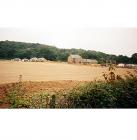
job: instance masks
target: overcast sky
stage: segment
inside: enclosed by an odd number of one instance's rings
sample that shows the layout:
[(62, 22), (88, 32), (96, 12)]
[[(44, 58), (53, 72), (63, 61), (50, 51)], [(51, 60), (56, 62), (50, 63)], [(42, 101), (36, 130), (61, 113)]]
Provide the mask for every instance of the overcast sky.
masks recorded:
[(121, 54), (130, 56), (137, 51), (137, 27), (137, 8), (137, 0), (11, 0), (0, 0), (0, 40), (6, 40), (28, 42), (34, 42), (46, 44), (53, 45), (60, 48), (80, 48), (84, 49), (100, 51), (117, 55)]
[(51, 45), (53, 45), (60, 48), (80, 48), (88, 50), (92, 50), (101, 51), (107, 53), (119, 55), (120, 54), (129, 56), (136, 52), (137, 52), (137, 28), (87, 28), (65, 29), (60, 28), (56, 29), (48, 29), (28, 28), (30, 29), (22, 28), (0, 28), (0, 40), (8, 40), (15, 41), (28, 42), (41, 43)]

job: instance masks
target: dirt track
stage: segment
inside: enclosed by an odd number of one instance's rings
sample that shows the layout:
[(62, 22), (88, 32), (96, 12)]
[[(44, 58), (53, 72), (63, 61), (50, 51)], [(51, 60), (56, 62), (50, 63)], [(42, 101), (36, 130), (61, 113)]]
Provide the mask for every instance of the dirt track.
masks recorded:
[[(22, 80), (25, 81), (49, 81), (68, 80), (86, 81), (98, 79), (102, 80), (103, 79), (102, 74), (108, 70), (109, 69), (105, 67), (103, 68), (99, 67), (95, 67), (79, 65), (74, 65), (61, 63), (45, 62), (44, 63), (40, 62), (18, 62), (4, 61), (0, 61), (0, 84), (5, 83), (7, 83), (18, 82), (19, 78), (19, 75), (22, 75)], [(120, 68), (116, 70), (117, 75), (118, 74), (123, 75), (127, 73), (127, 71), (133, 72), (133, 70), (131, 69), (126, 69)]]

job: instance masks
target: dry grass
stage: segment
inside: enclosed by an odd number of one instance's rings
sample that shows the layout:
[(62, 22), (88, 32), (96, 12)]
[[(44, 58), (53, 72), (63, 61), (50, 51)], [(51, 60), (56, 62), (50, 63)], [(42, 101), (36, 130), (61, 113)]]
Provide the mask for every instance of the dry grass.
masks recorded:
[[(86, 81), (95, 80), (103, 80), (103, 78), (102, 74), (108, 70), (108, 68), (106, 67), (99, 67), (80, 65), (76, 65), (61, 63), (47, 62), (43, 63), (39, 62), (18, 62), (4, 61), (0, 61), (0, 84), (5, 83), (7, 83), (18, 82), (19, 78), (19, 74), (20, 75), (24, 76), (22, 77), (23, 81), (49, 81), (68, 80)], [(125, 68), (119, 68), (116, 70), (116, 74), (123, 75), (127, 74), (127, 71), (130, 71), (132, 74), (134, 70)]]
[[(82, 95), (82, 99), (85, 98), (85, 94), (83, 95), (84, 92), (87, 92), (87, 87), (84, 91), (83, 87), (88, 84), (90, 80), (104, 80), (103, 73), (108, 71), (108, 67), (100, 67), (68, 64), (64, 63), (48, 62), (44, 63), (26, 62), (18, 62), (4, 61), (0, 61), (0, 108), (44, 108), (53, 108), (55, 107), (60, 108), (69, 107), (69, 101), (74, 100), (72, 101), (77, 101), (77, 98), (73, 100), (74, 95), (73, 95), (76, 91), (83, 94), (77, 95), (78, 99)], [(123, 76), (129, 72), (132, 79), (130, 81), (134, 83), (132, 75), (134, 73), (134, 69), (128, 69), (118, 68), (114, 73)], [(110, 88), (109, 82), (107, 83), (102, 81), (102, 84), (99, 81), (99, 85), (106, 85), (106, 92), (111, 91), (107, 89)], [(120, 85), (120, 89), (118, 93), (122, 91), (121, 85), (122, 84), (118, 84), (118, 90)], [(101, 95), (103, 102), (104, 100), (104, 95), (99, 94), (99, 99)], [(79, 104), (79, 99), (77, 104), (81, 107), (83, 107), (83, 103)], [(130, 87), (133, 91), (134, 94), (137, 91), (131, 88), (129, 84), (128, 91)], [(96, 81), (91, 84), (96, 86)], [(86, 98), (86, 104), (88, 100), (89, 102), (89, 98)], [(72, 98), (72, 99), (70, 93), (72, 89)], [(105, 94), (108, 98), (109, 95), (110, 94)], [(80, 85), (82, 88), (78, 88)], [(104, 91), (104, 88), (100, 91)], [(126, 102), (124, 105), (127, 106)], [(122, 78), (121, 82), (124, 80)], [(78, 107), (74, 105), (73, 107)], [(69, 95), (70, 95), (70, 99), (69, 100)], [(92, 87), (91, 85), (88, 87)], [(96, 92), (95, 95), (96, 97)], [(88, 107), (90, 106), (85, 106)]]

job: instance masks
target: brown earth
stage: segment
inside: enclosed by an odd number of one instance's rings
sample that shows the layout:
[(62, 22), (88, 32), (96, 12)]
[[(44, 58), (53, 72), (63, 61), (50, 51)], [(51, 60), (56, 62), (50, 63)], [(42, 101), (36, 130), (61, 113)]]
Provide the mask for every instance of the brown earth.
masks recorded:
[[(86, 65), (75, 65), (63, 63), (43, 62), (45, 63), (39, 62), (23, 62), (5, 61), (0, 61), (0, 84), (5, 83), (7, 83), (18, 82), (19, 78), (19, 75), (22, 75), (22, 80), (25, 81), (49, 81), (68, 80), (86, 81), (95, 80), (102, 80), (103, 78), (102, 74), (108, 71), (108, 68), (106, 67), (84, 66)], [(123, 76), (123, 75), (127, 74), (127, 71), (133, 72), (133, 70), (132, 69), (122, 68), (118, 68), (115, 73)]]
[[(4, 61), (0, 61), (0, 108), (7, 108), (10, 106), (7, 102), (3, 103), (4, 98), (5, 100), (6, 94), (10, 89), (14, 87), (19, 80), (19, 75), (22, 75), (22, 83), (25, 90), (29, 93), (39, 92), (46, 91), (55, 92), (53, 91), (67, 90), (72, 88), (78, 85), (89, 81), (98, 80), (102, 80), (104, 79), (102, 75), (103, 73), (108, 71), (108, 68), (106, 67), (84, 66), (86, 65), (75, 65), (63, 63), (47, 62), (44, 63), (40, 62), (22, 62)], [(123, 76), (129, 71), (129, 72), (134, 73), (134, 69), (119, 68), (117, 69), (116, 70), (116, 74)]]
[[(74, 81), (71, 80), (67, 81), (54, 81), (38, 82), (22, 82), (21, 85), (22, 89), (26, 92), (25, 93), (29, 94), (40, 93), (45, 92), (50, 93), (54, 92), (53, 93), (57, 92), (60, 93), (63, 93), (59, 91), (65, 91), (70, 90), (70, 89), (75, 87), (86, 82), (87, 81)], [(10, 103), (8, 103), (7, 98), (7, 93), (12, 89), (16, 87), (20, 83), (8, 83), (4, 84), (0, 84), (0, 108), (8, 108), (10, 107)]]

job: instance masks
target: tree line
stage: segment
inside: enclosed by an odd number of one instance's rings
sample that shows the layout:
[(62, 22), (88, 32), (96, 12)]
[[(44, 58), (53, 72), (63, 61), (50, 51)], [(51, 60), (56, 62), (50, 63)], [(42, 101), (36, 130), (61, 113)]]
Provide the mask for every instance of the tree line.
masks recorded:
[(106, 61), (113, 61), (117, 63), (128, 63), (137, 64), (137, 53), (135, 53), (130, 57), (122, 55), (117, 55), (119, 56), (108, 54), (101, 52), (89, 50), (79, 49), (72, 48), (70, 49), (64, 49), (58, 48), (54, 46), (47, 45), (36, 43), (28, 43), (11, 41), (5, 40), (7, 41), (0, 41), (0, 59), (5, 59), (22, 58), (20, 59), (26, 58), (31, 59), (29, 58), (36, 57), (43, 57), (49, 60), (54, 61), (67, 61), (68, 56), (71, 54), (78, 54), (84, 58), (87, 59), (94, 59), (98, 60), (99, 63), (106, 63)]

